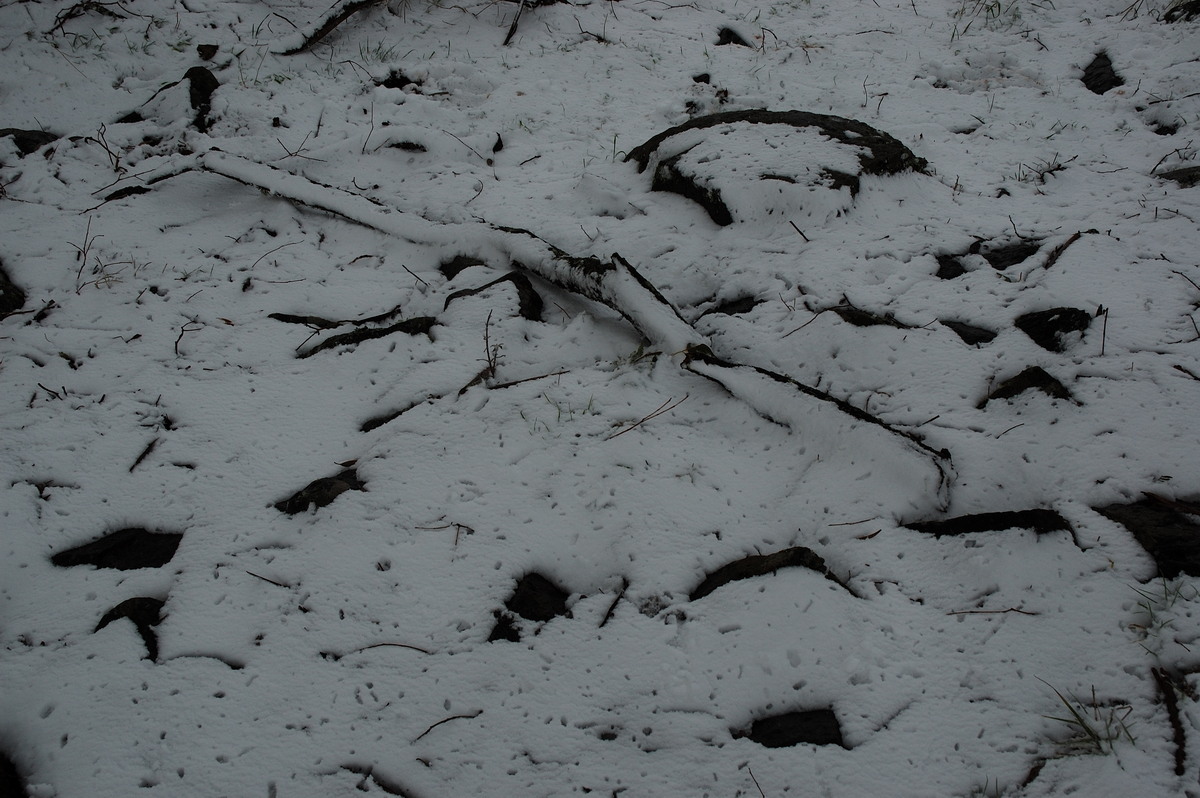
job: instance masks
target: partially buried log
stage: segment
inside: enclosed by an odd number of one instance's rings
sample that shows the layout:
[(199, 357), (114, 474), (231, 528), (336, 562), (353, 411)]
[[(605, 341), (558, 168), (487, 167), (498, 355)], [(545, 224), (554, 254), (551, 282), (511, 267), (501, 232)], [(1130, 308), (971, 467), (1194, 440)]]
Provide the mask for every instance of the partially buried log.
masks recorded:
[(734, 581), (772, 574), (783, 568), (802, 568), (816, 572), (853, 595), (853, 591), (840, 579), (829, 570), (821, 557), (810, 549), (799, 546), (764, 555), (751, 555), (727, 564), (708, 574), (705, 578), (690, 594), (690, 600), (695, 601), (708, 595), (717, 589)]
[[(767, 180), (796, 185), (796, 192), (780, 207), (768, 206), (766, 213), (792, 212), (795, 202), (808, 213), (839, 214), (850, 206), (845, 198), (835, 198), (841, 188), (848, 188), (851, 199), (858, 194), (863, 175), (891, 175), (906, 171), (924, 171), (928, 165), (895, 138), (865, 123), (841, 117), (795, 110), (779, 111), (755, 110), (721, 112), (696, 118), (662, 132), (628, 153), (625, 161), (636, 160), (642, 172), (655, 160), (651, 190), (673, 192), (698, 203), (716, 224), (726, 226), (735, 222), (736, 198), (784, 196), (781, 186), (765, 192), (761, 181)], [(756, 128), (763, 126), (815, 133), (818, 139), (839, 145), (846, 150), (840, 158), (823, 151), (830, 160), (814, 152), (812, 137), (767, 148), (767, 153), (778, 151), (783, 159), (777, 167), (763, 161), (759, 170), (720, 169), (722, 158), (744, 159), (749, 155), (757, 165), (762, 142), (757, 139), (771, 131), (753, 132), (753, 140), (744, 140)], [(696, 132), (714, 129), (711, 135), (729, 138), (715, 143), (696, 136)], [(818, 188), (833, 192), (817, 195)]]
[(517, 292), (519, 307), (518, 313), (524, 318), (535, 321), (541, 321), (542, 317), (543, 301), (541, 297), (533, 287), (528, 277), (521, 272), (512, 272), (477, 288), (460, 290), (449, 295), (445, 301), (444, 310), (454, 301), (464, 297), (476, 295), (488, 289), (503, 283), (511, 283)]
[(979, 513), (929, 521), (905, 523), (905, 526), (913, 530), (938, 537), (1000, 531), (1012, 529), (1032, 529), (1036, 534), (1041, 535), (1056, 531), (1073, 531), (1068, 521), (1058, 513), (1052, 510), (1040, 508), (1026, 510)]
[(99, 631), (115, 621), (125, 619), (133, 623), (143, 641), (147, 651), (146, 658), (152, 661), (157, 661), (158, 653), (158, 639), (155, 627), (163, 621), (162, 610), (165, 604), (163, 600), (151, 597), (136, 597), (122, 602), (110, 610), (101, 618), (94, 631)]

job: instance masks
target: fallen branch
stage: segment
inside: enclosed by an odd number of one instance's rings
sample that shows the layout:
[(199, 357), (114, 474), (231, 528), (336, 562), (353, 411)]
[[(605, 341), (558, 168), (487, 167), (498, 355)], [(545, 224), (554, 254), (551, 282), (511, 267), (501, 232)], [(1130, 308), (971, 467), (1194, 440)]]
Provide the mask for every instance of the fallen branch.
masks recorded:
[[(885, 476), (872, 482), (873, 499), (924, 505), (934, 494), (942, 504), (952, 475), (948, 452), (935, 450), (910, 432), (900, 430), (834, 396), (778, 373), (717, 358), (702, 337), (634, 266), (615, 252), (608, 261), (571, 255), (526, 229), (491, 224), (485, 221), (444, 224), (410, 213), (403, 213), (368, 198), (214, 149), (179, 161), (146, 176), (147, 186), (193, 170), (221, 175), (297, 205), (316, 209), (410, 242), (457, 250), (473, 231), (484, 243), (481, 248), (498, 254), (516, 268), (532, 274), (564, 290), (603, 304), (617, 312), (651, 345), (665, 352), (684, 352), (683, 368), (720, 384), (765, 417), (790, 427), (801, 436), (800, 453), (819, 461), (835, 454), (844, 467), (846, 457), (861, 477), (880, 469)], [(300, 356), (306, 357), (324, 349), (403, 331), (427, 332), (434, 319), (411, 319), (386, 328), (358, 330), (328, 339)]]
[(302, 41), (296, 45), (272, 51), (280, 55), (294, 55), (308, 51), (326, 37), (339, 25), (354, 14), (381, 3), (383, 0), (350, 0), (352, 1), (335, 4), (311, 33), (302, 36)]
[(386, 327), (378, 328), (361, 328), (345, 333), (333, 336), (315, 345), (309, 349), (297, 354), (297, 358), (307, 358), (318, 352), (341, 346), (355, 344), (365, 341), (384, 337), (399, 332), (406, 333), (411, 335), (428, 334), (430, 330), (438, 321), (432, 317), (415, 317)]

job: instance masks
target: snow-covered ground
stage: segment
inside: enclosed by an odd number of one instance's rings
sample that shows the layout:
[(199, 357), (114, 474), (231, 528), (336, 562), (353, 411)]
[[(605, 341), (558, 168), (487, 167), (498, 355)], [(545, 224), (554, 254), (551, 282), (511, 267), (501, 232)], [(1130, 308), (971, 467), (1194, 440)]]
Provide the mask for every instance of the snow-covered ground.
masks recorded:
[[(0, 329), (0, 781), (37, 798), (88, 796), (576, 795), (685, 796), (1200, 795), (1200, 503), (1200, 191), (1193, 176), (1200, 130), (1200, 19), (1162, 22), (1163, 0), (600, 1), (527, 6), (504, 2), (366, 4), (313, 42), (321, 23), (357, 6), (309, 1), (0, 2), (0, 129), (0, 149), (0, 299), (10, 303)], [(875, 133), (839, 120), (854, 119), (908, 147), (902, 169), (857, 177)], [(710, 114), (758, 110), (826, 115), (733, 115), (652, 138)], [(695, 177), (689, 196), (651, 188), (677, 172)], [(719, 194), (728, 219), (701, 205)]]

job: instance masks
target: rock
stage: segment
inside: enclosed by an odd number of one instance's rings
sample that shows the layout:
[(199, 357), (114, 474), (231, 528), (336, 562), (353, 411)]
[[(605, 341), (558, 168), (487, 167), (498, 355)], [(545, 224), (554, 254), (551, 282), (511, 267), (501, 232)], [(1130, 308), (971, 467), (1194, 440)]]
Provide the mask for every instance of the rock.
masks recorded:
[(320, 507), (327, 506), (343, 493), (349, 490), (365, 491), (365, 484), (358, 479), (355, 470), (347, 469), (334, 476), (315, 480), (299, 491), (288, 498), (280, 501), (274, 505), (276, 509), (289, 515), (293, 515), (306, 511), (311, 504)]
[(978, 403), (977, 407), (981, 409), (990, 401), (994, 399), (1008, 399), (1030, 390), (1038, 390), (1053, 398), (1073, 400), (1072, 396), (1068, 390), (1063, 384), (1040, 367), (1033, 366), (1027, 368), (1017, 375), (1003, 382)]
[(767, 717), (754, 721), (748, 732), (734, 732), (735, 736), (744, 737), (765, 747), (772, 748), (788, 747), (801, 744), (824, 745), (835, 745), (846, 748), (838, 719), (831, 709), (817, 709), (815, 710), (795, 711)]
[(15, 128), (2, 128), (0, 132), (0, 137), (10, 137), (22, 155), (29, 155), (46, 145), (55, 141), (59, 138), (57, 135), (39, 130), (27, 130)]
[(949, 536), (1014, 529), (1030, 529), (1039, 535), (1057, 531), (1073, 531), (1069, 523), (1059, 514), (1053, 510), (1038, 508), (1019, 511), (1007, 511), (971, 514), (946, 519), (909, 523), (903, 525), (910, 529), (937, 537)]
[(58, 567), (70, 567), (84, 565), (123, 570), (130, 570), (163, 566), (172, 559), (182, 538), (182, 533), (155, 533), (140, 527), (120, 529), (88, 543), (57, 553), (51, 557), (51, 562)]
[(771, 574), (782, 568), (796, 567), (805, 568), (820, 574), (849, 592), (849, 588), (828, 569), (820, 556), (806, 547), (794, 547), (766, 555), (751, 555), (727, 564), (706, 575), (705, 579), (691, 592), (689, 599), (693, 601), (703, 598), (719, 588), (733, 581)]
[(988, 343), (995, 339), (997, 332), (963, 322), (951, 320), (939, 319), (940, 323), (954, 332), (966, 343), (972, 345), (979, 345)]
[(22, 308), (26, 300), (26, 294), (12, 282), (4, 268), (0, 262), (0, 318)]
[(1015, 320), (1015, 325), (1041, 347), (1050, 351), (1060, 353), (1066, 349), (1065, 337), (1071, 333), (1084, 331), (1089, 327), (1092, 317), (1088, 312), (1075, 308), (1062, 307), (1024, 314)]
[(1125, 81), (1116, 73), (1109, 55), (1104, 51), (1100, 51), (1084, 70), (1082, 81), (1087, 89), (1097, 94), (1102, 94), (1114, 88), (1124, 85)]
[(1200, 527), (1187, 516), (1200, 516), (1200, 499), (1181, 502), (1148, 493), (1142, 501), (1129, 504), (1115, 504), (1093, 508), (1099, 513), (1124, 526), (1155, 561), (1161, 578), (1173, 578), (1182, 574), (1200, 577)]
[(906, 171), (923, 171), (928, 164), (893, 137), (861, 122), (834, 116), (798, 111), (747, 110), (708, 114), (662, 132), (630, 152), (625, 159), (637, 161), (642, 172), (655, 160), (651, 189), (679, 194), (701, 205), (715, 223), (722, 226), (776, 215), (781, 223), (797, 215), (817, 216), (820, 222), (849, 210), (863, 175), (891, 175)]
[(93, 632), (97, 632), (116, 620), (127, 619), (133, 623), (147, 648), (147, 660), (156, 661), (158, 654), (158, 642), (155, 627), (163, 620), (162, 611), (164, 600), (148, 597), (135, 597), (122, 602), (107, 612), (101, 619)]

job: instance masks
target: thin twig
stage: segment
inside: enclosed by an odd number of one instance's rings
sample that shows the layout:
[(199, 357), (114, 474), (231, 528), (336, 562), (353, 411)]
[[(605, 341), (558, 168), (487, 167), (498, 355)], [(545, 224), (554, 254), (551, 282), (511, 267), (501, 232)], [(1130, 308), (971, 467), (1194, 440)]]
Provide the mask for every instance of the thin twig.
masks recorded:
[(612, 434), (606, 437), (605, 440), (610, 440), (631, 431), (646, 422), (658, 416), (671, 411), (677, 407), (689, 398), (689, 393), (677, 402), (668, 406), (673, 398), (667, 400), (654, 411), (628, 427)]
[(753, 782), (758, 790), (760, 794), (761, 798), (766, 798), (765, 794), (762, 789), (753, 773), (752, 769), (748, 765), (747, 767), (748, 772)]
[(248, 570), (244, 571), (251, 576), (279, 587), (286, 588), (290, 588), (290, 586)]
[(155, 436), (144, 449), (129, 468), (129, 473), (132, 473), (151, 453), (159, 442), (159, 438)]
[(412, 741), (417, 742), (437, 727), (454, 719), (469, 719), (477, 717), (482, 714), (482, 710), (478, 710), (474, 713), (454, 715), (439, 721), (433, 724)]
[(1002, 610), (976, 610), (954, 611), (948, 612), (947, 615), (985, 614), (994, 614), (1017, 613), (1025, 615), (1034, 616), (1041, 615), (1037, 612), (1026, 611), (1015, 607)]
[(598, 627), (603, 628), (612, 617), (618, 604), (622, 599), (629, 585), (628, 578), (622, 578), (622, 584), (618, 593), (609, 606)]

